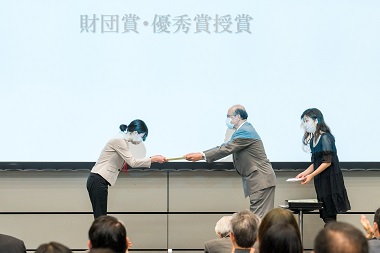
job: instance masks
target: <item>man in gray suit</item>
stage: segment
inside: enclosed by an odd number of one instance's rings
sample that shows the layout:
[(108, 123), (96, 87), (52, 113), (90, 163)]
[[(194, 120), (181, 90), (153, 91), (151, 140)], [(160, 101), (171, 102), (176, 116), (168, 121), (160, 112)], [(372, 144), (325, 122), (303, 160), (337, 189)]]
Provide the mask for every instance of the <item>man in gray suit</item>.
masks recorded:
[(215, 228), (215, 232), (218, 238), (216, 239), (210, 240), (205, 243), (204, 248), (204, 252), (207, 253), (231, 253), (232, 251), (232, 243), (230, 239), (230, 223), (232, 216), (223, 216), (216, 224)]
[(227, 127), (235, 130), (231, 138), (231, 140), (221, 145), (203, 152), (186, 154), (185, 157), (188, 161), (198, 161), (203, 159), (209, 162), (213, 162), (229, 155), (232, 154), (234, 166), (238, 174), (242, 177), (245, 198), (249, 196), (250, 200), (250, 210), (262, 218), (268, 212), (274, 207), (274, 202), (276, 179), (272, 166), (267, 158), (263, 144), (260, 137), (254, 128), (247, 120), (248, 114), (243, 106), (239, 105), (234, 105), (228, 110), (226, 123)]

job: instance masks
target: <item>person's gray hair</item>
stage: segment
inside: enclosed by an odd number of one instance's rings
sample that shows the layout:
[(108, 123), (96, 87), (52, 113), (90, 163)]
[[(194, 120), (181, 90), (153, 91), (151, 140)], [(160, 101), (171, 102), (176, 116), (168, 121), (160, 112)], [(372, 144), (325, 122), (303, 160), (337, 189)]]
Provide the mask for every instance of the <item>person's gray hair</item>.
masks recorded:
[(230, 223), (232, 216), (223, 216), (216, 224), (215, 228), (215, 232), (220, 235), (221, 238), (229, 237), (230, 229)]
[(244, 210), (239, 212), (232, 215), (231, 224), (231, 229), (230, 227), (231, 232), (234, 236), (236, 244), (242, 248), (248, 248), (252, 247), (256, 240), (258, 233), (259, 226), (261, 221), (260, 217), (249, 210)]

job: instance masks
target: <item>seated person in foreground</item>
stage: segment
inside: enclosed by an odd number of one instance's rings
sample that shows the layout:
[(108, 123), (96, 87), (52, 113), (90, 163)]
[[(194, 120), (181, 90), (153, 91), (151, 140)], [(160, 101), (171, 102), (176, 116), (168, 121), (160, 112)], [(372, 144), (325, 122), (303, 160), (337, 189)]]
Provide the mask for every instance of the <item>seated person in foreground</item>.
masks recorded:
[(367, 240), (361, 231), (356, 228), (352, 225), (348, 223), (342, 222), (333, 222), (326, 224), (325, 228), (320, 231), (317, 235), (314, 241), (314, 252), (317, 253), (368, 253), (368, 245)]
[(275, 224), (268, 229), (260, 241), (259, 250), (260, 253), (303, 253), (303, 246), (301, 241), (299, 237), (299, 231), (295, 227), (288, 223), (278, 223), (280, 224)]
[(116, 252), (112, 250), (107, 248), (100, 248), (96, 249), (92, 249), (87, 252), (88, 253), (114, 253)]
[(232, 243), (230, 239), (230, 223), (232, 216), (223, 216), (216, 224), (215, 228), (215, 232), (218, 238), (216, 239), (210, 240), (205, 243), (204, 248), (204, 252), (207, 253), (231, 253), (232, 249)]
[(23, 241), (19, 239), (8, 235), (0, 234), (0, 253), (26, 253), (26, 249), (25, 245)]
[(117, 253), (124, 253), (128, 252), (128, 248), (131, 244), (128, 240), (127, 236), (127, 232), (125, 227), (123, 223), (113, 216), (108, 216), (104, 215), (95, 219), (92, 224), (90, 228), (88, 233), (89, 237), (88, 246), (90, 250), (99, 249), (110, 249)]
[(286, 209), (282, 208), (274, 208), (266, 214), (262, 220), (259, 228), (258, 237), (259, 243), (261, 242), (261, 238), (267, 233), (267, 230), (274, 225), (283, 224), (283, 223), (291, 225), (295, 230), (299, 240), (301, 241), (301, 237), (299, 227), (297, 222), (292, 212)]
[(260, 217), (252, 212), (248, 210), (244, 210), (239, 212), (232, 215), (231, 224), (231, 229), (230, 236), (233, 246), (232, 253), (254, 253), (253, 245), (255, 244), (257, 238), (259, 225), (260, 225)]
[(40, 245), (36, 250), (35, 253), (72, 253), (72, 252), (69, 248), (62, 244), (57, 242), (48, 242), (50, 243), (45, 243)]

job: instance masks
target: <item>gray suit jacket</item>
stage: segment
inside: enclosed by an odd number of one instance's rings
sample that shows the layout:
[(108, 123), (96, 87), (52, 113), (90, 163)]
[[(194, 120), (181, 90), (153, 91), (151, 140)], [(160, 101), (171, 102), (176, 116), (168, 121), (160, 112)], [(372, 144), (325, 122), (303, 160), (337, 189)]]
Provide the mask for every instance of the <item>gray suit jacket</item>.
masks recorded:
[(90, 172), (101, 175), (111, 186), (115, 185), (117, 177), (123, 166), (125, 161), (129, 166), (134, 167), (145, 167), (149, 168), (151, 166), (151, 162), (150, 158), (136, 159), (130, 151), (129, 148), (129, 143), (123, 138), (116, 138), (110, 140), (103, 149), (98, 160)]
[(219, 238), (211, 240), (206, 242), (204, 246), (204, 252), (207, 253), (230, 253), (232, 252), (232, 248), (233, 246), (231, 241), (229, 237), (225, 238)]
[(368, 240), (369, 249), (369, 253), (379, 253), (380, 251), (380, 239), (370, 239), (372, 240)]
[(232, 136), (230, 141), (204, 152), (207, 162), (213, 162), (231, 154), (233, 154), (233, 160), (234, 166), (238, 174), (242, 176), (244, 193), (245, 197), (246, 197), (256, 192), (276, 185), (276, 177), (270, 162), (267, 158), (263, 144), (259, 136), (253, 127), (249, 122), (245, 122)]
[(26, 249), (23, 241), (14, 237), (6, 235), (0, 234), (0, 253), (26, 253)]

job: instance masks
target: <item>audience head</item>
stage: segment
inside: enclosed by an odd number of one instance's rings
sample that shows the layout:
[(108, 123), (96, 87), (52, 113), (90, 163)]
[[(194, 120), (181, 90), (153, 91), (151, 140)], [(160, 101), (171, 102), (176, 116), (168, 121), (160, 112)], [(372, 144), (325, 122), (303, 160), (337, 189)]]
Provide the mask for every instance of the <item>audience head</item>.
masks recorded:
[(274, 208), (266, 214), (261, 222), (258, 234), (259, 241), (261, 241), (261, 239), (266, 233), (269, 228), (274, 225), (284, 223), (293, 226), (296, 231), (298, 238), (300, 239), (301, 237), (298, 225), (293, 213), (286, 209), (280, 208)]
[(368, 244), (367, 240), (361, 231), (350, 224), (343, 222), (333, 222), (326, 224), (325, 228), (320, 231), (317, 235), (314, 242), (314, 252), (317, 253), (368, 253)]
[(376, 235), (377, 237), (380, 236), (380, 226), (379, 228), (380, 224), (380, 208), (379, 208), (375, 211), (374, 220), (374, 232), (378, 234)]
[(273, 253), (271, 252), (280, 253), (303, 253), (303, 248), (301, 240), (299, 236), (299, 230), (292, 225), (288, 223), (278, 223), (280, 224), (275, 224), (270, 227), (263, 236), (260, 241), (259, 248), (259, 253)]
[(107, 248), (111, 249), (117, 253), (125, 253), (128, 247), (127, 236), (126, 228), (121, 221), (112, 216), (100, 216), (94, 220), (89, 230), (89, 248), (92, 249), (103, 248)]
[(248, 210), (244, 210), (239, 212), (232, 215), (231, 222), (230, 234), (231, 240), (235, 248), (252, 248), (257, 238), (258, 228), (260, 224), (260, 220), (259, 216)]
[(69, 248), (64, 245), (57, 242), (50, 242), (48, 243), (42, 244), (36, 249), (35, 253), (72, 253), (72, 252)]
[(215, 231), (218, 237), (221, 238), (229, 237), (230, 233), (230, 224), (232, 216), (224, 216), (216, 223), (215, 230)]
[(90, 253), (114, 253), (116, 252), (112, 250), (107, 248), (101, 248), (97, 249), (91, 249), (87, 252)]

